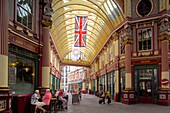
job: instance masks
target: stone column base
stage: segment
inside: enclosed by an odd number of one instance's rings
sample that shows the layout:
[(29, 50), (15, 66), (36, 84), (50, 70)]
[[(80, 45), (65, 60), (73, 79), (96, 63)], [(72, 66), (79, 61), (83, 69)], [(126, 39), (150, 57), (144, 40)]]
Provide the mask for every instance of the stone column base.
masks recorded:
[(115, 102), (119, 102), (119, 92), (115, 92), (114, 96), (114, 100)]
[(158, 92), (158, 105), (170, 106), (170, 89), (160, 89)]
[(2, 109), (4, 109), (3, 113), (12, 113), (12, 105), (11, 107), (12, 103), (11, 105), (12, 101), (12, 95), (9, 90), (10, 89), (1, 89), (0, 87), (0, 96), (1, 94), (0, 99), (0, 104), (1, 102), (0, 107)]
[(135, 93), (133, 90), (124, 90), (122, 96), (122, 103), (125, 104), (136, 104)]

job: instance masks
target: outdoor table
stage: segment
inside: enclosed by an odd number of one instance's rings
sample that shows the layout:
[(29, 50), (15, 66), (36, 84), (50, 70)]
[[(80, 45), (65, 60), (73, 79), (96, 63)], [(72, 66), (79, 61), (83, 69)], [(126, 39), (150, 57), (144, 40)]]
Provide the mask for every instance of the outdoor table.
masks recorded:
[(55, 113), (57, 109), (55, 108), (57, 108), (56, 105), (57, 98), (52, 98), (50, 101), (50, 111), (55, 111)]

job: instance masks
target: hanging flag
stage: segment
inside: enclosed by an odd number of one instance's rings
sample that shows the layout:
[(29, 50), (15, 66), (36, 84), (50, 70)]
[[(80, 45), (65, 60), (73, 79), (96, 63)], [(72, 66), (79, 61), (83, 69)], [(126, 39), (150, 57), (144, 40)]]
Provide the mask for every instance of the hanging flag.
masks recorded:
[(75, 36), (74, 41), (75, 41), (74, 43), (74, 47), (85, 47), (86, 45), (86, 40), (87, 26), (87, 16), (76, 16), (75, 19)]

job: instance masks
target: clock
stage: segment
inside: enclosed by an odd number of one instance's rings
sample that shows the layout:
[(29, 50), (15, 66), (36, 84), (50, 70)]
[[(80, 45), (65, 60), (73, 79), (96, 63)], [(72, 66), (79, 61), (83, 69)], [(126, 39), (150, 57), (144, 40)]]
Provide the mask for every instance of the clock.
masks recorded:
[(148, 16), (151, 12), (153, 8), (153, 4), (152, 0), (139, 0), (137, 4), (136, 9), (137, 14), (141, 17)]

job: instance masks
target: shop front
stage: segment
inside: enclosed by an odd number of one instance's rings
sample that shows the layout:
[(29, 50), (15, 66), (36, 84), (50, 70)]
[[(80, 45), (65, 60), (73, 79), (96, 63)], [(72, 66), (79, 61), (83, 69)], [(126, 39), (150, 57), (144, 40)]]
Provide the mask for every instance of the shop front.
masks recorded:
[(50, 85), (53, 92), (55, 92), (56, 89), (60, 89), (60, 74), (55, 67), (51, 65), (50, 70), (50, 79), (51, 77), (50, 81)]
[[(9, 64), (8, 83), (11, 91), (13, 95), (12, 104), (13, 113), (14, 112), (22, 112), (26, 113), (29, 112), (30, 108), (29, 104), (27, 103), (30, 103), (30, 97), (36, 88), (38, 88), (38, 56), (36, 53), (29, 51), (25, 49), (12, 44), (10, 44), (9, 47), (9, 55), (8, 60)], [(19, 103), (21, 104), (18, 104)]]
[(158, 74), (157, 67), (155, 66), (143, 66), (145, 67), (135, 68), (134, 77), (135, 75), (135, 89), (137, 101), (139, 103), (157, 103), (158, 99), (157, 101), (158, 93)]
[(78, 90), (82, 88), (82, 84), (83, 80), (75, 80), (77, 81), (72, 81), (68, 82), (69, 90), (72, 92), (77, 93), (78, 91)]
[(120, 80), (119, 84), (120, 82), (119, 88), (120, 86), (119, 91), (120, 89), (119, 93), (120, 92), (119, 100), (122, 101), (122, 96), (123, 92), (125, 89), (125, 68), (121, 68), (119, 72), (120, 72), (120, 77), (119, 75), (120, 79)]
[(105, 76), (103, 75), (104, 76), (100, 76), (100, 83), (103, 90), (105, 91)]
[(108, 88), (107, 88), (110, 92), (111, 93), (111, 97), (113, 100), (114, 96), (115, 87), (114, 80), (115, 75), (113, 70), (111, 73), (110, 71), (107, 75), (107, 80), (108, 78), (107, 82), (108, 80), (107, 84)]
[(34, 90), (38, 88), (40, 82), (38, 78), (39, 78), (38, 74), (39, 72), (39, 57), (38, 53), (39, 49), (39, 45), (36, 42), (32, 41), (33, 42), (24, 39), (24, 38), (21, 37), (12, 33), (9, 33), (9, 40), (10, 44), (8, 46), (8, 84), (10, 88), (13, 97), (11, 103), (12, 101), (12, 108), (13, 112), (22, 113), (22, 112), (26, 113), (30, 112), (30, 97), (34, 91)]

